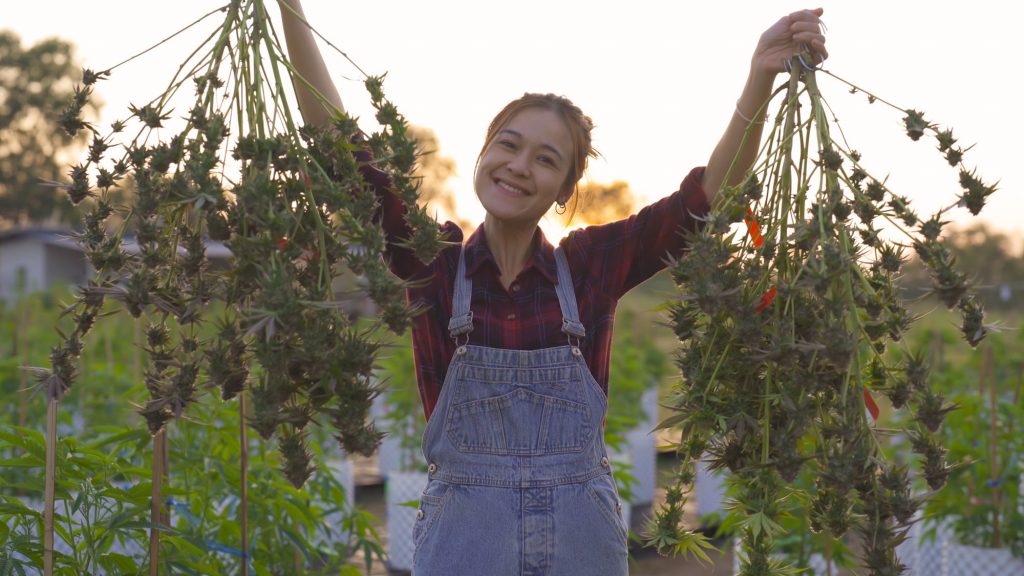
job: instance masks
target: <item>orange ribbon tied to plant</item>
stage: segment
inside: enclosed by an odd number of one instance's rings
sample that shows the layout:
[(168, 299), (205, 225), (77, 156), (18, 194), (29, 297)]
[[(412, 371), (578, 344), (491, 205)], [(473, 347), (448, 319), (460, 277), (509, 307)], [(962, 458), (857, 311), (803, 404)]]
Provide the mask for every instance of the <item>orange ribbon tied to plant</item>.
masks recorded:
[(865, 406), (875, 422), (878, 420), (880, 413), (879, 407), (868, 389), (866, 387), (863, 391)]
[(777, 294), (777, 288), (773, 286), (762, 296), (759, 303), (755, 309), (757, 312), (761, 312), (771, 305), (774, 299)]
[(748, 217), (743, 219), (748, 228), (748, 231), (755, 247), (760, 248), (763, 243), (763, 239), (758, 222), (751, 208), (747, 207), (747, 211)]

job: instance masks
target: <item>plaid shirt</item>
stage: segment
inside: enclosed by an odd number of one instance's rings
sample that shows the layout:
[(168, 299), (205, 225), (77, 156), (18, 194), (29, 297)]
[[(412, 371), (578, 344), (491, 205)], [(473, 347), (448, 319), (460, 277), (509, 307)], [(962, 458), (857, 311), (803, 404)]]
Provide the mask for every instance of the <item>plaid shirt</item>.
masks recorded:
[[(701, 183), (704, 168), (696, 168), (683, 180), (678, 190), (623, 220), (573, 231), (562, 242), (573, 277), (575, 294), (587, 338), (579, 345), (594, 378), (607, 395), (613, 324), (617, 302), (625, 293), (664, 268), (666, 255), (680, 255), (686, 247), (681, 230), (693, 230), (700, 224), (698, 217), (710, 211)], [(507, 291), (500, 281), (500, 272), (487, 244), (482, 224), (465, 243), (466, 270), (473, 282), (471, 307), (474, 329), (469, 335), (469, 344), (498, 348), (530, 350), (566, 345), (567, 337), (561, 330), (562, 316), (554, 286), (558, 280), (552, 247), (538, 227), (526, 265)], [(388, 238), (387, 254), (391, 270), (401, 278), (412, 281), (415, 287), (407, 289), (408, 302), (426, 305), (426, 311), (413, 319), (412, 338), (418, 386), (427, 419), (436, 405), (457, 343), (447, 334), (459, 254), (458, 245), (446, 249), (430, 264), (425, 266), (397, 243), (410, 236), (401, 201), (390, 191), (387, 177), (364, 163), (363, 174), (377, 190), (381, 203), (381, 221)], [(457, 225), (448, 221), (441, 228), (451, 241), (461, 243), (465, 235)]]

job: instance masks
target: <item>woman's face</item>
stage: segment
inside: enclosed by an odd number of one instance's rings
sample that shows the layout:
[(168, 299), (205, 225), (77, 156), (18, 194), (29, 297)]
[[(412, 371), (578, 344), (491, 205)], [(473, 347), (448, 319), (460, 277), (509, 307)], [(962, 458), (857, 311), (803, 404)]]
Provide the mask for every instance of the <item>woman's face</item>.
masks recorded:
[(510, 223), (536, 224), (557, 200), (564, 202), (571, 196), (572, 188), (567, 182), (573, 155), (571, 134), (558, 114), (545, 108), (533, 107), (521, 110), (497, 133), (480, 158), (475, 176), (475, 190), (489, 216)]

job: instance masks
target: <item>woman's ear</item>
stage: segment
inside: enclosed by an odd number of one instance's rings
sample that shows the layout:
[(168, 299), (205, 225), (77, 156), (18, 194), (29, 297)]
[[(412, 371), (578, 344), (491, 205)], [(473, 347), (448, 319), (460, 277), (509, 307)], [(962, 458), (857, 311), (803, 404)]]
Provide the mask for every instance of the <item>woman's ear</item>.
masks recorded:
[(572, 197), (575, 191), (575, 185), (571, 185), (573, 186), (569, 186), (560, 193), (556, 199), (559, 204), (566, 204)]

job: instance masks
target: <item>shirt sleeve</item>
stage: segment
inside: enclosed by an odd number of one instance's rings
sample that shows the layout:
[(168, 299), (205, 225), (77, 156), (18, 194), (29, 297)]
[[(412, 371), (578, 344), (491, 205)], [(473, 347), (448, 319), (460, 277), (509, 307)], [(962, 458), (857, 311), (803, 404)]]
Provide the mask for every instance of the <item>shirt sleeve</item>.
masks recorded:
[[(362, 146), (355, 153), (361, 175), (374, 192), (379, 202), (379, 206), (376, 218), (384, 230), (386, 242), (385, 257), (392, 273), (404, 280), (421, 278), (428, 273), (428, 268), (409, 250), (401, 245), (412, 236), (412, 230), (405, 219), (406, 206), (396, 193), (390, 175), (373, 165), (371, 152), (366, 146)], [(462, 241), (462, 232), (458, 225), (450, 221), (441, 226), (442, 236), (451, 241), (458, 242)]]
[(586, 270), (591, 282), (595, 282), (606, 295), (617, 299), (664, 268), (669, 257), (679, 257), (688, 245), (688, 233), (696, 231), (703, 223), (702, 218), (711, 210), (701, 184), (704, 167), (693, 168), (683, 180), (676, 192), (649, 205), (625, 219), (602, 225), (589, 227), (573, 232), (567, 239), (570, 264), (573, 270)]

